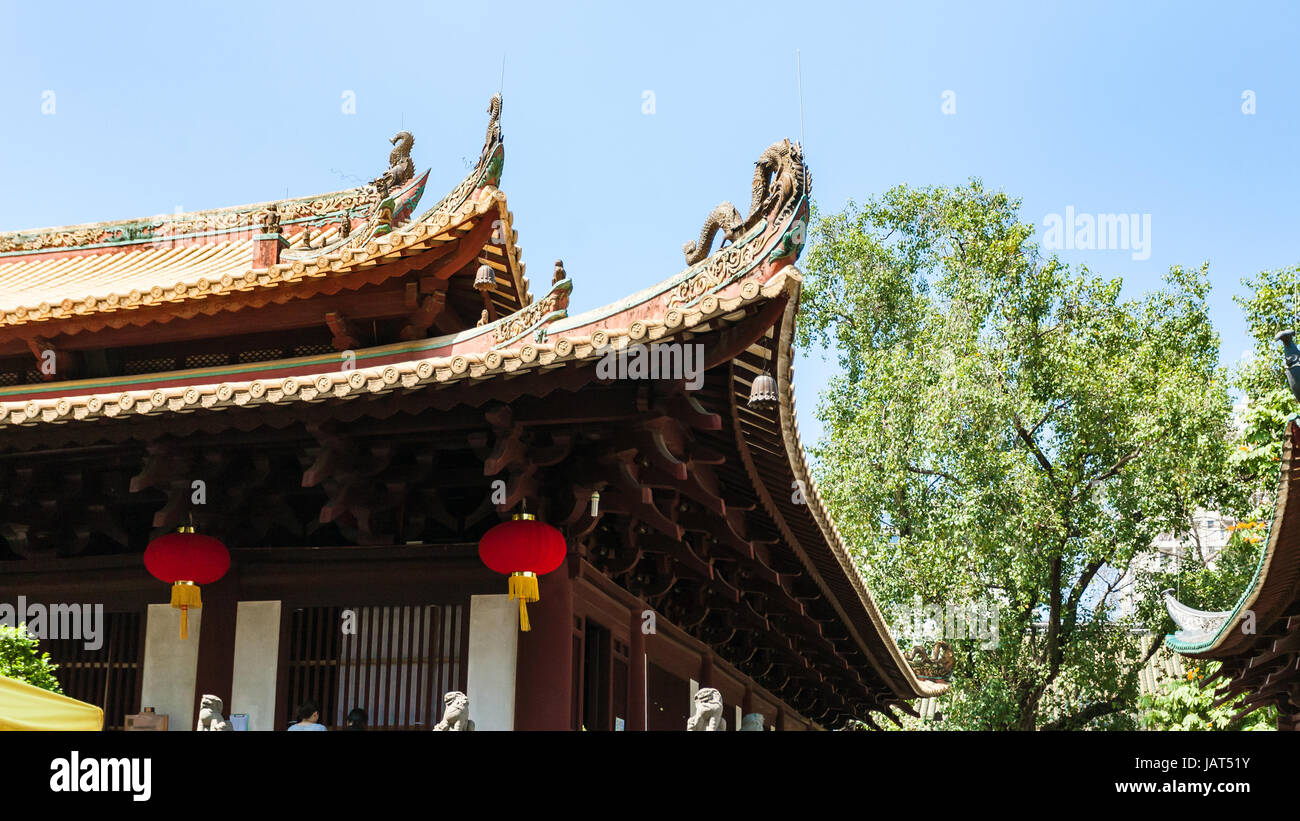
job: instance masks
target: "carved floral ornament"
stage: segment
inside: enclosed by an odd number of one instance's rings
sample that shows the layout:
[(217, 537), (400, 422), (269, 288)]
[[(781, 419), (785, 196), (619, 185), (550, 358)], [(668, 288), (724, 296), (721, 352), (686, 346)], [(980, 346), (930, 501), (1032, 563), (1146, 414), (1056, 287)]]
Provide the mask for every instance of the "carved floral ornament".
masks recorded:
[(554, 289), (539, 301), (530, 304), (495, 325), (493, 332), (497, 344), (507, 343), (525, 334), (548, 319), (558, 317), (568, 306), (571, 288), (571, 283), (565, 282), (562, 287)]
[[(758, 299), (770, 299), (796, 286), (794, 279), (780, 274), (763, 286), (747, 281), (733, 297), (709, 297), (690, 309), (670, 309), (660, 317), (637, 320), (624, 329), (576, 328), (548, 338), (545, 342), (530, 341), (512, 347), (445, 357), (415, 359), (372, 368), (214, 384), (189, 385), (119, 393), (73, 396), (16, 402), (0, 402), (0, 428), (43, 423), (60, 423), (135, 415), (286, 404), (297, 401), (341, 400), (468, 379), (483, 378), (571, 361), (598, 358), (610, 350), (645, 341), (653, 341), (687, 330), (709, 319), (731, 313)], [(479, 330), (484, 336), (493, 329), (489, 326)]]

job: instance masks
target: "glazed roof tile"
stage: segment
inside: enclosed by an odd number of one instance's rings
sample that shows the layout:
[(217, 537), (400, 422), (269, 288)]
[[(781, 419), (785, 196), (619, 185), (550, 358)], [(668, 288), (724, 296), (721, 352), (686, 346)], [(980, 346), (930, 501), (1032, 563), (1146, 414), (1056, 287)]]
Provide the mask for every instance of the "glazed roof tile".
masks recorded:
[(243, 276), (252, 258), (253, 240), (248, 240), (154, 248), (148, 247), (89, 254), (24, 256), (12, 261), (0, 260), (0, 312), (14, 312), (21, 308), (39, 310), (41, 305), (59, 305), (66, 299), (113, 301), (114, 296), (151, 293), (154, 288), (173, 288), (177, 283), (196, 284), (201, 280), (217, 282), (226, 276)]

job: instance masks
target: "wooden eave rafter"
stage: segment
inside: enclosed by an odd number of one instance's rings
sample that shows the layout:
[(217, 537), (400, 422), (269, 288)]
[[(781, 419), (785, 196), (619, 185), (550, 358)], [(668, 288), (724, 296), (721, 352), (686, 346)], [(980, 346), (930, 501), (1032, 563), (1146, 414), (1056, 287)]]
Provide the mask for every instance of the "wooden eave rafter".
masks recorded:
[[(765, 508), (805, 568), (832, 605), (877, 674), (890, 685), (898, 699), (938, 696), (947, 691), (947, 684), (919, 679), (904, 659), (823, 502), (807, 466), (798, 431), (794, 405), (792, 348), (794, 323), (798, 305), (799, 279), (794, 273), (791, 297), (784, 306), (784, 314), (768, 339), (771, 346), (759, 345), (757, 351), (771, 366), (778, 385), (779, 406), (775, 412), (756, 411), (744, 404), (755, 369), (741, 358), (733, 359), (732, 372), (737, 386), (732, 395), (732, 410), (737, 432), (737, 446), (745, 466)], [(798, 488), (804, 504), (793, 502), (793, 489)]]

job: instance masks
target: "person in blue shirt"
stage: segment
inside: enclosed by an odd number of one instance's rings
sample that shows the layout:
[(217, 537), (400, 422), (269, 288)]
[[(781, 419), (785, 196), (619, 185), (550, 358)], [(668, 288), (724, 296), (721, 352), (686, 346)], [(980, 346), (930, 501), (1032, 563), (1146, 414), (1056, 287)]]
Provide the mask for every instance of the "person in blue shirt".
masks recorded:
[(298, 722), (289, 726), (288, 731), (325, 731), (328, 729), (322, 724), (318, 723), (319, 711), (313, 702), (307, 701), (300, 706), (297, 712)]

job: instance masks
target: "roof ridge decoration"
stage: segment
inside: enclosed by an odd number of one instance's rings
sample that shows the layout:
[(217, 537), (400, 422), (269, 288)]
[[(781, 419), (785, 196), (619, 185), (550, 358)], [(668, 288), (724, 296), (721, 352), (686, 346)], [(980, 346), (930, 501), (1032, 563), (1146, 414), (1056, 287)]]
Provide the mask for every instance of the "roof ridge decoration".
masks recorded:
[(688, 264), (695, 264), (708, 256), (712, 242), (720, 229), (724, 235), (724, 241), (734, 242), (741, 236), (752, 230), (764, 216), (776, 212), (776, 218), (789, 215), (782, 212), (794, 205), (798, 195), (807, 196), (810, 192), (811, 178), (802, 159), (802, 145), (785, 139), (769, 146), (755, 163), (750, 214), (742, 219), (734, 205), (729, 201), (722, 202), (707, 216), (699, 240), (686, 242), (682, 247)]
[[(113, 381), (114, 393), (94, 393), (106, 385), (100, 380), (0, 389), (0, 412), (0, 428), (46, 422), (61, 423), (99, 417), (283, 402), (309, 396), (313, 400), (354, 396), (361, 390), (376, 393), (578, 359), (692, 328), (708, 318), (722, 316), (750, 302), (782, 292), (793, 280), (781, 275), (803, 248), (808, 212), (809, 177), (797, 144), (784, 139), (764, 152), (772, 167), (759, 170), (787, 181), (765, 188), (760, 208), (745, 220), (752, 228), (737, 241), (671, 278), (614, 304), (570, 318), (566, 311), (573, 283), (568, 277), (552, 284), (545, 297), (493, 322), (454, 335), (357, 352), (358, 360), (375, 359), (373, 370), (340, 371), (337, 360), (307, 357), (251, 364), (229, 381), (212, 384), (212, 374), (143, 375)], [(359, 253), (374, 255), (398, 253), (408, 245), (431, 241), (460, 211), (499, 208), (505, 234), (510, 232), (504, 196), (491, 181), (499, 176), (505, 152), (496, 118), (500, 110), (499, 97), (494, 97), (487, 141), (474, 172), (436, 206), (404, 229), (371, 241)], [(253, 276), (325, 275), (356, 259), (346, 246), (317, 261), (283, 263)], [(183, 384), (132, 391), (128, 385), (179, 381)], [(293, 372), (278, 378), (256, 378), (257, 372)]]
[(395, 145), (389, 156), (389, 166), (384, 173), (366, 185), (325, 194), (152, 217), (7, 232), (0, 232), (0, 255), (16, 254), (157, 242), (204, 234), (259, 227), (271, 206), (277, 206), (281, 220), (293, 222), (323, 218), (367, 207), (373, 211), (377, 203), (387, 198), (389, 191), (400, 187), (415, 177), (415, 166), (409, 155), (415, 138), (408, 132), (401, 131), (389, 141)]
[(399, 186), (414, 177), (415, 166), (410, 156), (410, 152), (414, 142), (413, 136), (408, 131), (401, 131), (389, 141), (396, 147), (390, 152), (388, 170), (370, 183), (378, 190), (387, 194), (390, 190)]
[[(454, 223), (496, 208), (501, 218), (501, 236), (495, 236), (511, 259), (517, 252), (503, 193), (498, 188), (504, 163), (504, 147), (498, 122), (501, 108), (500, 95), (495, 95), (489, 110), (488, 140), (474, 169), (452, 191), (414, 220), (410, 218), (427, 184), (428, 171), (390, 197), (383, 197), (383, 191), (366, 186), (329, 195), (193, 213), (195, 220), (212, 214), (223, 215), (210, 225), (210, 233), (229, 231), (259, 231), (274, 203), (283, 223), (313, 221), (365, 208), (364, 230), (351, 230), (318, 248), (284, 250), (281, 262), (268, 268), (236, 267), (217, 277), (202, 277), (123, 292), (100, 293), (32, 304), (5, 305), (0, 311), (0, 327), (55, 320), (107, 311), (129, 310), (192, 299), (203, 299), (252, 288), (285, 285), (309, 278), (344, 274), (371, 260), (402, 255), (402, 250), (429, 242)], [(123, 231), (131, 237), (115, 240), (124, 244), (169, 241), (180, 236), (169, 231), (164, 238), (153, 223), (129, 230), (115, 227), (137, 225), (131, 221), (50, 229), (40, 251), (75, 251), (91, 248), (80, 241), (99, 242), (105, 232)], [(531, 301), (520, 262), (517, 286), (522, 303)], [(169, 220), (165, 224), (199, 227), (199, 223)], [(399, 145), (390, 157), (402, 162)], [(0, 276), (3, 272), (6, 254), (0, 252)], [(392, 216), (385, 220), (375, 219), (381, 211)], [(0, 242), (15, 235), (0, 234)]]
[[(797, 259), (805, 243), (810, 207), (811, 176), (804, 162), (801, 144), (785, 139), (769, 146), (756, 161), (750, 214), (742, 219), (729, 201), (719, 204), (706, 219), (698, 242), (688, 242), (682, 247), (689, 267), (683, 275), (669, 301), (678, 306), (689, 306), (757, 267), (765, 268), (768, 276)], [(711, 243), (720, 229), (724, 235), (724, 244), (710, 256)]]
[(424, 222), (437, 212), (448, 210), (453, 211), (475, 192), (487, 188), (499, 188), (504, 162), (504, 143), (499, 123), (503, 97), (498, 93), (493, 95), (488, 110), (490, 116), (486, 139), (478, 161), (469, 175), (454, 189), (441, 200), (418, 218), (416, 222)]
[[(342, 214), (349, 227), (340, 232), (338, 237), (319, 246), (283, 251), (280, 256), (282, 261), (312, 260), (346, 248), (364, 248), (366, 244), (377, 237), (391, 233), (394, 228), (408, 221), (426, 188), (429, 170), (414, 181), (405, 180), (397, 184), (401, 186), (395, 194), (385, 187), (389, 175), (397, 180), (400, 176), (391, 165), (377, 181), (380, 187), (364, 189), (370, 192), (367, 210), (362, 218), (365, 230), (352, 233), (350, 213)], [(394, 140), (409, 133), (403, 131)]]
[(329, 193), (168, 215), (7, 232), (0, 232), (0, 257), (33, 253), (90, 249), (167, 241), (188, 237), (257, 228), (270, 205), (277, 204), (282, 219), (291, 222), (316, 219), (369, 206), (374, 194), (368, 185)]

